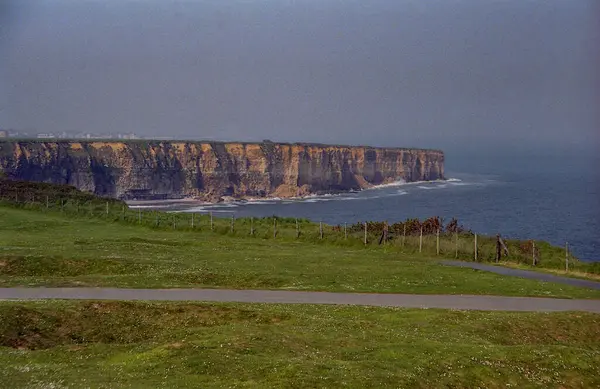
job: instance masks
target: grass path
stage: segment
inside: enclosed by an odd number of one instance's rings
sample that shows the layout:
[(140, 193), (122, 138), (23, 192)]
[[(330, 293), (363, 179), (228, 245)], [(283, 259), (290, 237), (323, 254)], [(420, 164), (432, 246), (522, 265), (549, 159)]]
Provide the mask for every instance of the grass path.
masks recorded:
[(157, 230), (141, 226), (126, 225), (93, 219), (63, 217), (59, 214), (0, 207), (0, 287), (22, 286), (156, 288), (213, 288), (293, 290), (427, 294), (470, 294), (567, 298), (600, 298), (600, 291), (499, 275), (470, 269), (456, 268), (440, 265), (436, 258), (401, 253), (394, 249), (371, 249), (315, 243), (255, 238), (246, 236), (229, 236), (209, 232)]

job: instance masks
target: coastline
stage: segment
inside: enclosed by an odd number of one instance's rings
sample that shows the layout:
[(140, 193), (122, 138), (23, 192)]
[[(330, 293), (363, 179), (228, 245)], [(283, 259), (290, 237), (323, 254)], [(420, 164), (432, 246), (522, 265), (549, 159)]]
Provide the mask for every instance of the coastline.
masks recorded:
[(307, 195), (286, 197), (281, 196), (253, 197), (222, 197), (220, 201), (211, 202), (197, 198), (187, 197), (179, 199), (151, 200), (127, 200), (126, 204), (135, 208), (155, 208), (181, 205), (190, 206), (213, 206), (221, 204), (250, 203), (255, 203), (279, 201), (287, 201), (325, 198), (347, 194), (392, 187), (401, 187), (405, 186), (453, 182), (460, 182), (460, 179), (452, 178), (442, 179), (423, 181), (414, 181), (408, 182), (401, 180), (383, 184), (373, 185), (366, 188), (346, 191), (341, 191), (321, 193), (312, 193)]

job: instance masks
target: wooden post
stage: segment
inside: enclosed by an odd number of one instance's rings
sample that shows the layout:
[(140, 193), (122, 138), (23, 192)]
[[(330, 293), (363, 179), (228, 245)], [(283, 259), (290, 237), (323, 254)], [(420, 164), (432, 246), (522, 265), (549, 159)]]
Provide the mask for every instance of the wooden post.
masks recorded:
[(404, 222), (403, 225), (403, 234), (402, 245), (402, 249), (404, 249), (405, 245), (406, 229), (406, 222)]
[(156, 215), (156, 219), (155, 222), (157, 228), (160, 224), (160, 218), (158, 212)]
[(106, 205), (106, 215), (109, 215), (109, 204), (107, 200)]
[(122, 205), (122, 212), (121, 219), (124, 220), (125, 212), (125, 205)]
[(477, 239), (477, 234), (475, 234), (474, 237), (474, 260), (476, 261), (478, 260)]
[(367, 245), (367, 222), (365, 222), (364, 225), (364, 244)]
[(49, 206), (49, 198), (50, 197), (46, 196), (46, 207), (48, 210)]
[(387, 221), (385, 221), (383, 226), (383, 230), (381, 240), (380, 238), (380, 243), (386, 244), (388, 239), (389, 225)]
[(419, 249), (419, 253), (423, 252), (422, 251), (423, 234), (423, 228), (421, 225), (420, 232)]
[(193, 230), (195, 226), (194, 225), (194, 213), (192, 213), (191, 216), (191, 227)]
[(438, 256), (440, 253), (440, 249), (439, 232), (439, 227), (436, 234), (436, 250)]
[(61, 199), (61, 212), (65, 211), (64, 210), (64, 201), (65, 200)]
[(234, 229), (235, 219), (234, 215), (232, 215), (231, 220), (231, 229), (230, 227), (231, 233), (234, 233)]
[(300, 236), (300, 231), (298, 219), (296, 217), (295, 221), (296, 225), (296, 238), (299, 238)]
[(496, 239), (496, 253), (495, 262), (498, 263), (502, 254), (501, 247), (500, 238), (500, 234), (497, 234)]
[(347, 240), (347, 223), (344, 223), (344, 239)]
[(277, 234), (277, 220), (275, 216), (273, 217), (274, 223), (273, 238), (276, 238)]
[(458, 258), (458, 233), (459, 232), (455, 231), (455, 242), (456, 240), (455, 247), (455, 258)]
[(568, 242), (566, 242), (565, 245), (565, 260), (566, 272), (570, 271), (569, 270), (569, 253)]
[(211, 231), (214, 231), (213, 216), (212, 212), (210, 212), (210, 225)]
[(536, 266), (536, 262), (535, 249), (535, 243), (532, 239), (532, 260), (533, 266)]
[(320, 234), (320, 239), (323, 239), (323, 226), (321, 221), (320, 223), (320, 230), (319, 228)]
[(253, 219), (253, 217), (251, 217), (250, 235), (253, 236), (254, 234)]

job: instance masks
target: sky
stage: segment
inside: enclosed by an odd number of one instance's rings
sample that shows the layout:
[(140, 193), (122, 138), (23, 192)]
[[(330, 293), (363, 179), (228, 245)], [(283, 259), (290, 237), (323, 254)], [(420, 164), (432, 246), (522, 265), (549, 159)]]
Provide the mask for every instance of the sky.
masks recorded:
[(166, 136), (182, 139), (307, 142), (490, 151), (536, 148), (600, 150), (600, 0), (224, 0), (204, 1), (128, 0), (70, 1), (0, 0), (0, 128), (40, 132), (133, 132), (147, 137)]

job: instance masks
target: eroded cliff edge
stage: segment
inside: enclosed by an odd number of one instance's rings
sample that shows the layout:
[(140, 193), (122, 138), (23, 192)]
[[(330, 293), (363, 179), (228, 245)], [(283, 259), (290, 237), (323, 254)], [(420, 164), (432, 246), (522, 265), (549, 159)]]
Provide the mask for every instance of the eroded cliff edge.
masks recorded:
[(444, 179), (444, 153), (438, 150), (316, 145), (304, 144), (192, 142), (168, 142), (136, 141), (127, 142), (39, 141), (0, 141), (0, 170), (7, 178), (66, 184), (100, 195), (121, 198), (169, 198), (194, 197), (209, 201), (218, 201), (225, 196), (238, 198), (279, 197), (290, 197), (361, 189), (402, 179), (408, 182)]

